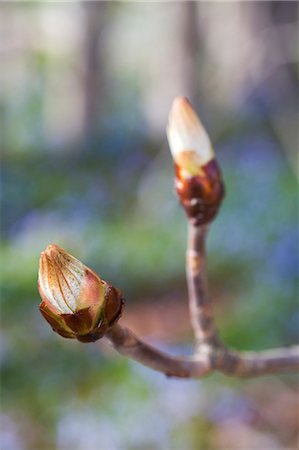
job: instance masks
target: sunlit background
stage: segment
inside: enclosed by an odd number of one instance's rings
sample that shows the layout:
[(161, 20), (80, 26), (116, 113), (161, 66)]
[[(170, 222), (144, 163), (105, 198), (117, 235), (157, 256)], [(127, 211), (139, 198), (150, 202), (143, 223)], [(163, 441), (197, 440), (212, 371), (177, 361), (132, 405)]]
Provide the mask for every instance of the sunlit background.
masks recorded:
[(189, 96), (211, 137), (226, 181), (226, 199), (208, 237), (210, 290), (221, 335), (234, 348), (255, 350), (293, 344), (298, 338), (298, 235), (297, 194), (298, 48), (297, 41), (298, 19), (296, 2), (50, 2), (0, 2), (0, 53), (1, 57), (0, 136), (2, 155), (2, 325), (0, 351), (2, 367), (1, 412), (1, 450), (106, 450), (294, 449), (298, 435), (298, 415), (297, 378), (294, 374), (239, 381), (218, 374), (199, 381), (170, 380), (115, 353), (105, 341), (86, 345), (61, 338), (52, 332), (38, 311), (37, 275), (39, 254), (50, 243), (57, 243), (97, 271), (105, 279), (122, 289), (128, 301), (122, 321), (146, 340), (175, 354), (191, 354), (192, 334), (188, 318), (184, 263), (186, 220), (174, 194), (172, 162), (165, 135), (168, 111), (175, 95)]

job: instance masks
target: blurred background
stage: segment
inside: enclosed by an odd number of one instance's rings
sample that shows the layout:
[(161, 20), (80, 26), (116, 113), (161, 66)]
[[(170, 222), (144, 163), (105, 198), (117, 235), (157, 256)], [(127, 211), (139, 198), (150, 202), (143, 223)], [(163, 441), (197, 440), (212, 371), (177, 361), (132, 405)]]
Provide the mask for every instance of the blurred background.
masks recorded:
[(192, 334), (188, 317), (184, 262), (187, 223), (173, 190), (173, 166), (164, 131), (173, 97), (183, 94), (191, 99), (210, 135), (221, 166), (226, 186), (226, 198), (208, 237), (209, 284), (222, 337), (233, 348), (256, 350), (293, 344), (298, 340), (298, 179), (296, 174), (298, 139), (298, 18), (296, 2), (38, 2), (0, 2), (0, 53), (1, 57), (0, 136), (2, 155), (2, 290), (0, 358), (2, 366), (1, 395), (2, 413), (1, 450), (189, 449), (295, 449), (298, 436), (298, 378), (293, 374), (240, 381), (216, 374), (197, 382), (169, 379), (116, 354), (105, 341), (87, 345), (63, 339), (52, 332), (38, 311), (37, 272), (40, 251), (54, 241), (98, 272), (101, 277), (122, 289), (128, 301), (122, 321), (150, 343), (175, 354), (192, 353)]

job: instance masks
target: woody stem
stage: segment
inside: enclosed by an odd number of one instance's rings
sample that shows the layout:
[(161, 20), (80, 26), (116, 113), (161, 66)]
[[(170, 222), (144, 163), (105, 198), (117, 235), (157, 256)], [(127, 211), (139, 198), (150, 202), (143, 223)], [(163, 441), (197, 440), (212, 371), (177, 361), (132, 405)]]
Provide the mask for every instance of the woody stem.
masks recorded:
[(198, 351), (202, 351), (211, 347), (218, 347), (222, 346), (217, 330), (215, 326), (211, 302), (208, 295), (206, 269), (206, 255), (205, 246), (208, 229), (208, 225), (196, 226), (189, 220), (188, 227), (188, 241), (186, 257), (186, 269), (189, 298), (189, 305), (191, 322), (194, 332)]

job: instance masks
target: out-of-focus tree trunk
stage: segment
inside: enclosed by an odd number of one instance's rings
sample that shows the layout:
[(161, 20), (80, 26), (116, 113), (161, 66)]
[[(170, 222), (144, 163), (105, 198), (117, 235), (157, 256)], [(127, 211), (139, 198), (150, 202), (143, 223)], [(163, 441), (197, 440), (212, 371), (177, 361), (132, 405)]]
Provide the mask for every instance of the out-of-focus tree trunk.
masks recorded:
[[(296, 42), (295, 34), (298, 21), (298, 8), (296, 2), (290, 2), (279, 1), (275, 2), (262, 2), (256, 10), (256, 16), (262, 18), (262, 22), (260, 26), (272, 33), (272, 39), (268, 48), (268, 54), (277, 55), (277, 61), (264, 84), (268, 87), (263, 89), (264, 95), (260, 95), (258, 99), (260, 109), (264, 110), (264, 115), (265, 125), (275, 141), (279, 144), (277, 148), (286, 156), (290, 167), (294, 172), (297, 177), (299, 176), (297, 164), (297, 145), (293, 143), (298, 142), (298, 108), (299, 104), (298, 87), (298, 56), (290, 44)], [(279, 110), (274, 106), (280, 104)]]
[(84, 61), (84, 78), (83, 85), (84, 107), (84, 116), (83, 139), (88, 142), (92, 141), (96, 136), (100, 127), (102, 116), (106, 105), (105, 84), (104, 58), (105, 38), (104, 29), (107, 16), (107, 2), (83, 2), (83, 6), (85, 13), (85, 38)]
[[(275, 2), (269, 2), (268, 9), (269, 7), (269, 14), (274, 26), (281, 26), (285, 24), (298, 22), (299, 15), (297, 2), (288, 2), (279, 1)], [(289, 76), (290, 88), (292, 91), (291, 97), (292, 97), (294, 101), (298, 101), (298, 92), (297, 88), (298, 82), (298, 68), (297, 64), (293, 61), (288, 61), (284, 68), (287, 70)], [(288, 43), (280, 39), (280, 46), (283, 51)], [(297, 52), (298, 54), (298, 47)]]
[(192, 102), (196, 103), (199, 91), (198, 63), (198, 60), (200, 52), (200, 37), (197, 10), (198, 6), (196, 1), (189, 1), (181, 4), (182, 11), (181, 22), (181, 41), (183, 58), (182, 59), (182, 73), (185, 86), (185, 93)]

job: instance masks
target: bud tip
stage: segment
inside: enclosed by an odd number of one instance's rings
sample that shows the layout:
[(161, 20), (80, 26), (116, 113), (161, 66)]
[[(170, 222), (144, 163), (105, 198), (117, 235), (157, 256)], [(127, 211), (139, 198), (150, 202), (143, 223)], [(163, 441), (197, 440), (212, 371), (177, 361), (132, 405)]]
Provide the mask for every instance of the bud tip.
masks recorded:
[[(185, 165), (190, 166), (194, 167), (194, 162), (198, 167), (205, 165), (214, 158), (214, 154), (210, 140), (198, 116), (193, 109), (189, 100), (183, 96), (179, 96), (174, 99), (169, 115), (169, 118), (167, 130), (167, 135), (171, 152), (175, 163), (185, 170), (187, 177), (188, 175), (188, 166), (186, 169)], [(194, 169), (190, 174), (190, 177), (194, 175)]]

